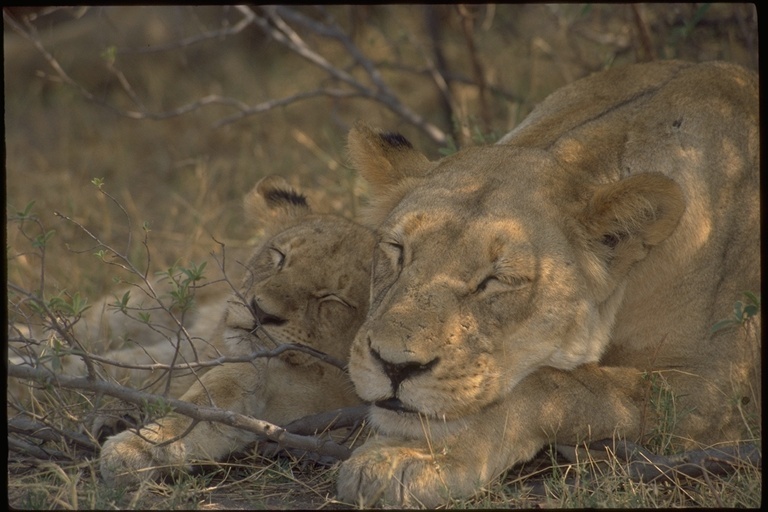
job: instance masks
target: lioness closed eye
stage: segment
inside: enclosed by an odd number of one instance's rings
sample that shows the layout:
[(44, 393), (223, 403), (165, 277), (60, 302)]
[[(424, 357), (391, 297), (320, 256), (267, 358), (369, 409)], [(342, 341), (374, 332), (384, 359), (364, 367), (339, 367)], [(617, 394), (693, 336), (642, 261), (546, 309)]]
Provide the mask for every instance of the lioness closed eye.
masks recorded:
[[(212, 342), (220, 354), (233, 356), (250, 354), (260, 349), (272, 349), (282, 343), (293, 343), (307, 346), (344, 361), (348, 359), (350, 344), (366, 313), (369, 299), (370, 261), (374, 240), (369, 230), (343, 218), (311, 212), (304, 197), (280, 178), (270, 177), (262, 180), (246, 200), (247, 214), (267, 221), (268, 228), (265, 240), (245, 266), (245, 276), (238, 293), (233, 294)], [(214, 406), (282, 425), (308, 415), (359, 403), (347, 374), (307, 353), (283, 352), (277, 357), (256, 359), (249, 363), (226, 364), (212, 368), (180, 398), (199, 405)], [(255, 439), (255, 435), (229, 427), (202, 422), (186, 433), (191, 423), (188, 418), (172, 414), (140, 429), (140, 436), (133, 431), (126, 431), (108, 439), (102, 449), (100, 461), (101, 475), (110, 483), (134, 483), (139, 480), (153, 478), (173, 468), (184, 469), (194, 460), (215, 460), (244, 447)]]
[(649, 398), (649, 376), (664, 384), (675, 398), (674, 441), (678, 447), (746, 439), (745, 422), (759, 407), (759, 334), (710, 328), (728, 315), (743, 291), (759, 292), (758, 82), (754, 73), (726, 63), (691, 64), (669, 61), (611, 70), (575, 82), (548, 97), (521, 125), (493, 146), (467, 149), (431, 163), (399, 135), (379, 133), (360, 124), (348, 136), (351, 161), (372, 186), (371, 224), (376, 228), (370, 311), (351, 348), (350, 373), (359, 396), (373, 404), (370, 417), (379, 436), (360, 447), (341, 466), (338, 485), (339, 498), (353, 503), (432, 506), (472, 494), (511, 465), (530, 458), (547, 443), (571, 444), (617, 436), (642, 440), (659, 421)]

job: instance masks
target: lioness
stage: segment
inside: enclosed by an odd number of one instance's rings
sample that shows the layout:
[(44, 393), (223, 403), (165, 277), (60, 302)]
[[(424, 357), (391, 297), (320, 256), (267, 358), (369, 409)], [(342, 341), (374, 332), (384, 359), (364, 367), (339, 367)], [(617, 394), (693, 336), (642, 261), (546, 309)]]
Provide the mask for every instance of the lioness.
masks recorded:
[(379, 437), (358, 448), (340, 467), (338, 497), (361, 505), (432, 506), (471, 495), (512, 464), (527, 460), (548, 443), (574, 444), (616, 436), (646, 439), (663, 412), (650, 393), (663, 387), (674, 402), (672, 433), (679, 447), (747, 439), (746, 425), (759, 405), (759, 334), (736, 328), (712, 331), (713, 324), (729, 316), (744, 291), (759, 292), (758, 81), (754, 73), (726, 63), (691, 64), (671, 61), (612, 69), (575, 82), (551, 95), (497, 145), (467, 149), (430, 163), (400, 135), (379, 133), (360, 124), (349, 134), (350, 159), (373, 189), (370, 222), (377, 227), (370, 310), (351, 348), (350, 373), (359, 396), (373, 404), (370, 416)]
[[(247, 216), (269, 218), (265, 240), (247, 263), (241, 288), (231, 297), (213, 341), (216, 353), (210, 355), (247, 355), (259, 349), (272, 349), (284, 343), (304, 345), (346, 362), (350, 344), (366, 313), (369, 299), (370, 261), (375, 239), (369, 230), (341, 217), (311, 212), (305, 197), (280, 178), (270, 177), (262, 180), (248, 199)], [(180, 399), (200, 405), (214, 406), (278, 424), (285, 424), (308, 415), (360, 403), (346, 373), (308, 353), (289, 351), (274, 357), (214, 367), (190, 386)], [(171, 414), (141, 429), (138, 436), (135, 431), (125, 431), (107, 440), (101, 451), (100, 466), (102, 477), (110, 483), (131, 484), (143, 479), (154, 478), (171, 469), (187, 468), (194, 460), (215, 460), (244, 447), (257, 437), (253, 434), (230, 427), (202, 422), (185, 435), (191, 423), (187, 417)], [(156, 444), (177, 439), (160, 447)]]

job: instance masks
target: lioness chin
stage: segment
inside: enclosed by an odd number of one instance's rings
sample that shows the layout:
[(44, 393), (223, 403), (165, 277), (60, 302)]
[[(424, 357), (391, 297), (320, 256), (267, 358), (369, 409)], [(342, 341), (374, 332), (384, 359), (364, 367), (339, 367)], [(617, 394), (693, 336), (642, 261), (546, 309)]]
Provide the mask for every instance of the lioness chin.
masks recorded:
[(747, 439), (746, 418), (758, 414), (760, 402), (759, 318), (751, 334), (737, 328), (712, 331), (713, 324), (729, 315), (743, 291), (760, 292), (758, 83), (755, 73), (726, 63), (689, 64), (670, 60), (609, 70), (572, 83), (551, 95), (496, 145), (466, 149), (433, 163), (401, 137), (359, 125), (349, 135), (350, 159), (373, 189), (368, 221), (376, 230), (370, 310), (351, 348), (350, 373), (358, 394), (372, 405), (370, 419), (379, 436), (356, 450), (340, 467), (338, 497), (360, 505), (434, 506), (471, 495), (510, 466), (526, 460), (548, 443), (571, 444), (617, 436), (645, 440), (660, 420), (652, 394), (653, 382), (662, 383), (674, 398), (674, 423), (670, 432), (677, 447)]

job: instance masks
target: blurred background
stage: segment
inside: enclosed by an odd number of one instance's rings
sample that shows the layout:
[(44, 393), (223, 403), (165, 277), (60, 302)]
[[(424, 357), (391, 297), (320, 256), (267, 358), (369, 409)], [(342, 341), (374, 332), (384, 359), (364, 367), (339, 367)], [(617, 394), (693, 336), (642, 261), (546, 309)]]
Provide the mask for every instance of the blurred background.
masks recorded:
[[(653, 59), (726, 60), (758, 69), (757, 15), (752, 4), (629, 4), (401, 5), (251, 8), (218, 6), (37, 8), (4, 8), (5, 125), (8, 280), (29, 291), (42, 285), (52, 293), (77, 290), (92, 300), (111, 288), (118, 269), (95, 258), (96, 244), (79, 225), (156, 272), (179, 260), (200, 262), (222, 241), (236, 258), (259, 238), (259, 219), (242, 219), (241, 198), (263, 175), (279, 174), (308, 191), (314, 208), (353, 216), (366, 199), (366, 187), (347, 166), (344, 150), (347, 130), (357, 120), (402, 133), (433, 160), (467, 145), (489, 143), (517, 125), (539, 100), (562, 85), (604, 68)], [(100, 180), (110, 197), (100, 193), (93, 180)], [(150, 259), (142, 243), (146, 232)]]

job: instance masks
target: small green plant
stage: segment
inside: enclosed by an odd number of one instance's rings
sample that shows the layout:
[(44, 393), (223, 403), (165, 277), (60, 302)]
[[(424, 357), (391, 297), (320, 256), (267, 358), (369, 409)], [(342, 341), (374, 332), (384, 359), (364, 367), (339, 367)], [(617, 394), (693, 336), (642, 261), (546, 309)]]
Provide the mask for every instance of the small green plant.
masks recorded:
[(194, 303), (194, 291), (200, 281), (205, 279), (204, 273), (206, 266), (206, 261), (197, 266), (194, 262), (187, 268), (180, 266), (177, 261), (169, 268), (163, 271), (157, 273), (162, 281), (167, 281), (171, 286), (170, 297), (171, 295), (171, 308), (178, 308), (183, 312), (188, 311)]
[(59, 294), (48, 300), (47, 306), (49, 310), (57, 314), (63, 315), (67, 317), (73, 317), (78, 318), (90, 308), (87, 298), (81, 296), (78, 291), (71, 295), (65, 292), (60, 292)]
[(760, 296), (752, 292), (743, 292), (746, 302), (738, 301), (734, 302), (733, 314), (731, 317), (719, 321), (713, 325), (710, 332), (714, 333), (727, 328), (737, 326), (744, 326), (749, 320), (757, 315), (760, 310)]

